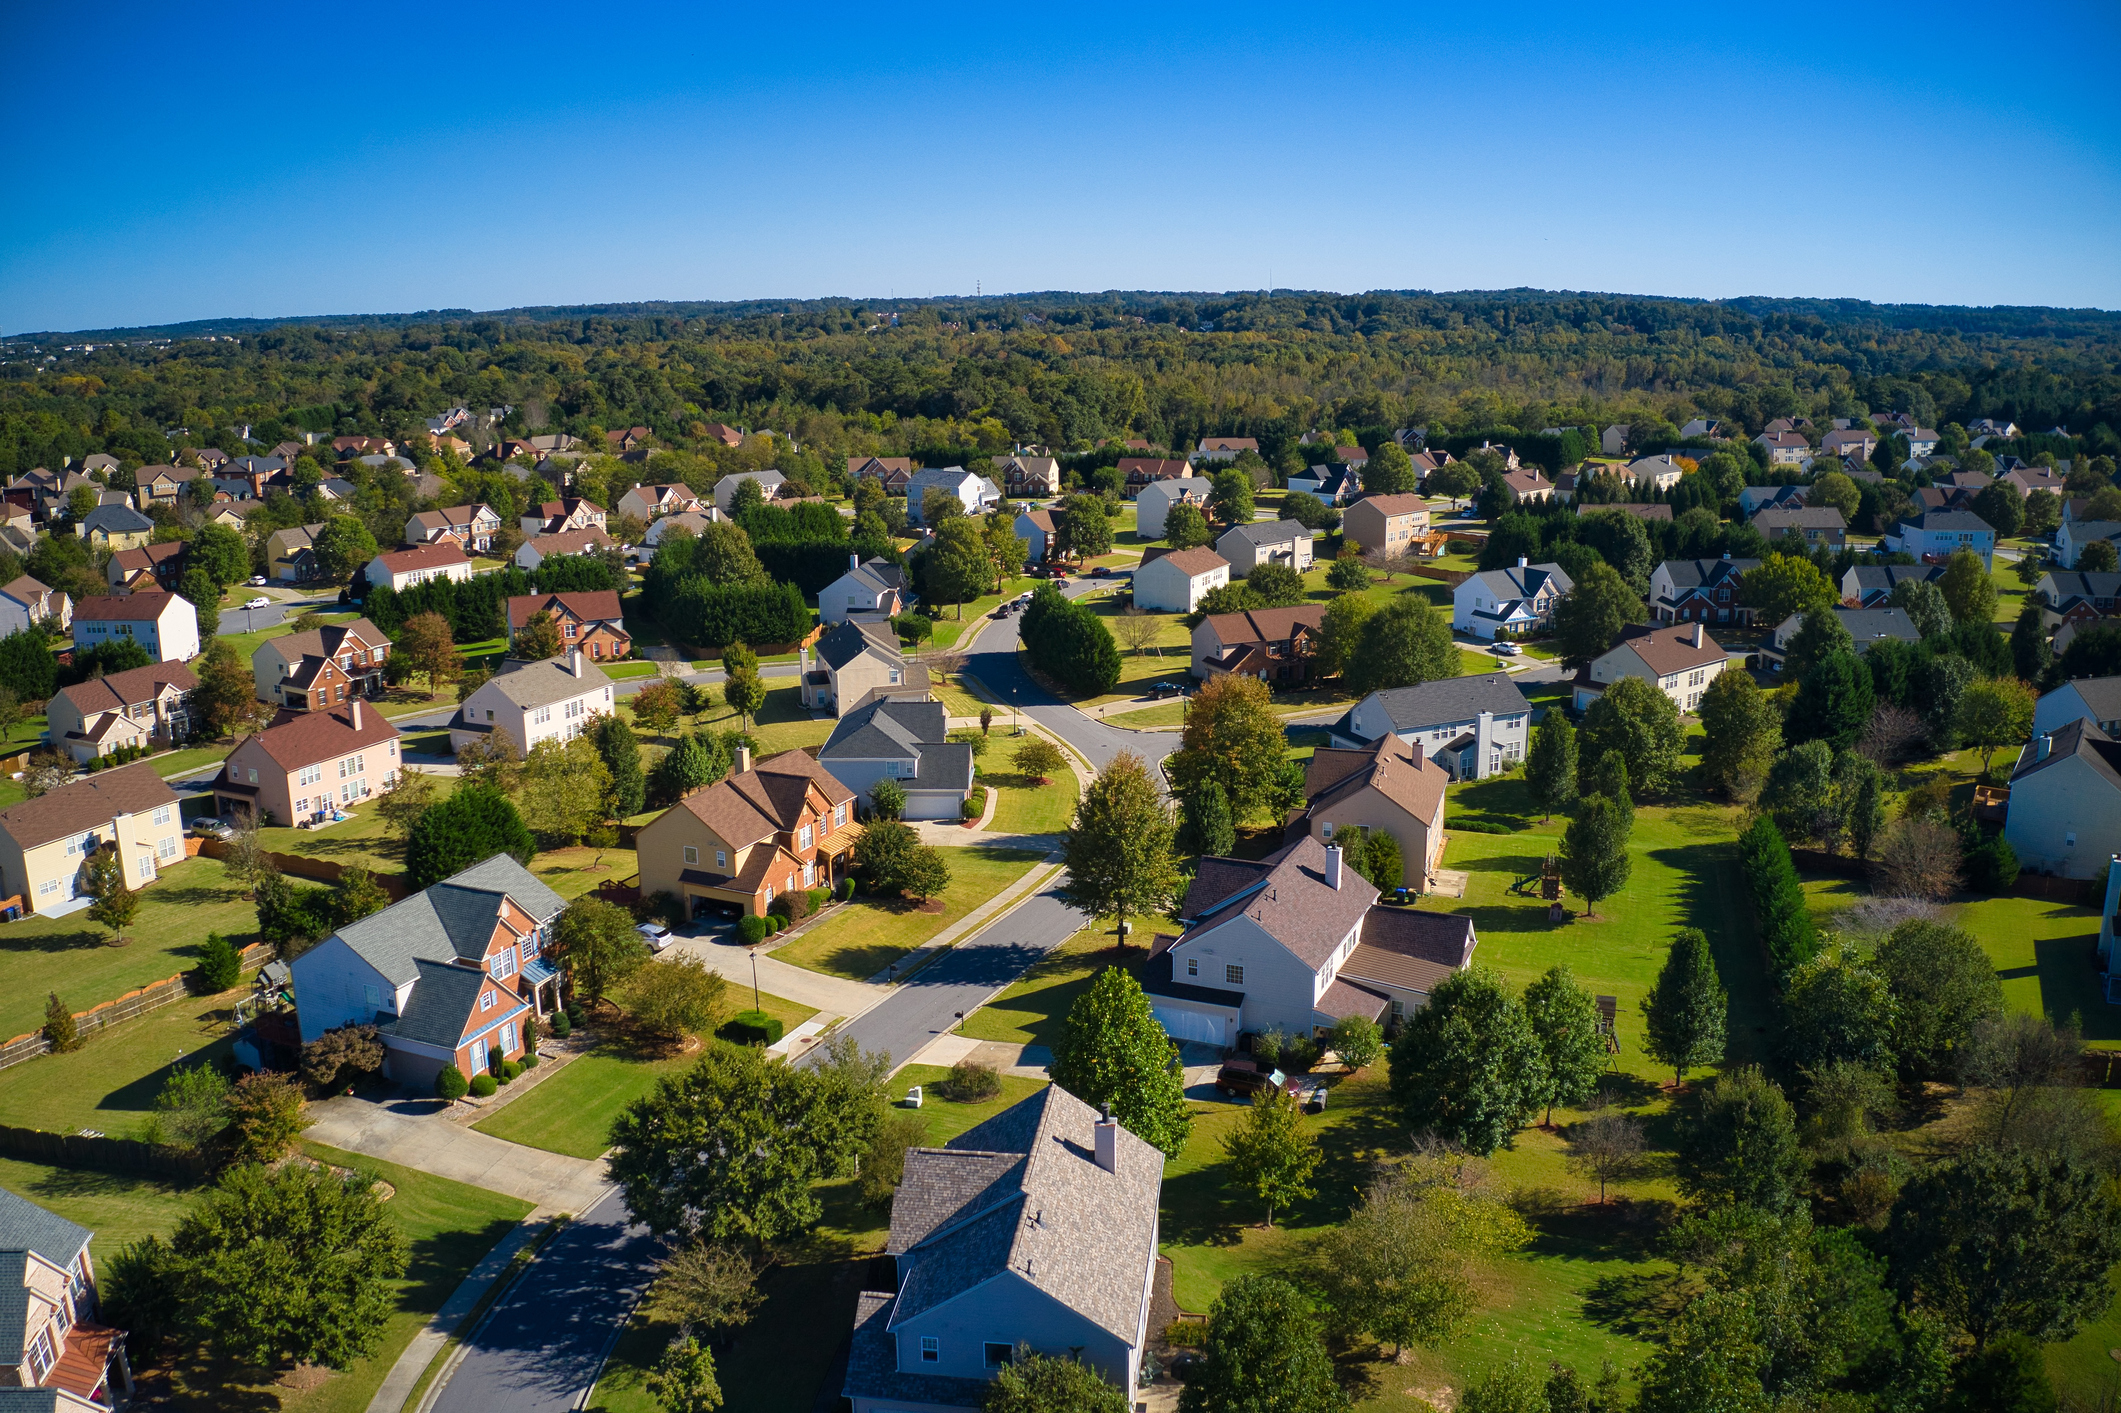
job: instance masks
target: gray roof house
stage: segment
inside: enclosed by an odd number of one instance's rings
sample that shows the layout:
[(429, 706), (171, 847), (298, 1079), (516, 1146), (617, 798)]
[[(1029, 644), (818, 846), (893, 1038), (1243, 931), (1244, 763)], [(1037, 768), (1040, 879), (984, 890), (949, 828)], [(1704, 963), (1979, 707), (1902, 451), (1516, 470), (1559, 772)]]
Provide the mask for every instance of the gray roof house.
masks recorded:
[(2089, 720), (2109, 736), (2121, 738), (2121, 675), (2100, 678), (2073, 679), (2042, 695), (2036, 703), (2032, 732), (2035, 737), (2053, 733), (2072, 720)]
[(1505, 673), (1494, 673), (1437, 680), (1416, 686), (1372, 692), (1330, 727), (1330, 746), (1359, 749), (1390, 733), (1420, 748), (1458, 780), (1486, 778), (1526, 755), (1529, 744), (1531, 708), (1523, 693)]
[(922, 523), (922, 511), (926, 496), (931, 491), (940, 490), (955, 496), (967, 515), (982, 514), (996, 506), (1002, 499), (1000, 488), (988, 478), (955, 466), (942, 468), (923, 468), (908, 479), (906, 493), (908, 522), (916, 524)]
[(0, 1191), (0, 1379), (0, 1410), (55, 1410), (59, 1413), (104, 1413), (121, 1400), (112, 1383), (129, 1396), (134, 1389), (124, 1350), (125, 1332), (94, 1322), (97, 1302), (90, 1246), (92, 1232), (10, 1192)]
[(611, 714), (615, 704), (611, 679), (576, 646), (563, 657), (546, 660), (504, 659), (494, 676), (466, 698), (449, 724), (454, 751), (496, 729), (508, 735), (523, 758), (544, 740), (568, 741), (588, 730), (597, 716)]
[(1880, 606), (1889, 601), (1898, 584), (1909, 581), (1932, 582), (1942, 575), (1943, 565), (1858, 565), (1850, 568), (1842, 577), (1839, 586), (1843, 602), (1858, 607), (1868, 608)]
[[(1920, 641), (1920, 635), (1905, 609), (1894, 607), (1856, 608), (1837, 606), (1833, 611), (1850, 634), (1856, 654), (1861, 655), (1876, 643), (1890, 640), (1913, 644)], [(1804, 614), (1792, 614), (1776, 627), (1768, 644), (1763, 645), (1760, 655), (1774, 670), (1780, 670), (1786, 657), (1789, 642), (1803, 628)]]
[(820, 763), (837, 779), (873, 806), (873, 789), (880, 780), (893, 780), (905, 794), (904, 819), (958, 819), (973, 785), (973, 744), (948, 740), (946, 707), (939, 701), (878, 698), (842, 716), (817, 756)]
[(1453, 588), (1452, 629), (1485, 639), (1514, 636), (1540, 631), (1550, 625), (1555, 606), (1574, 586), (1570, 576), (1556, 563), (1532, 564), (1520, 556), (1516, 565), (1473, 573)]
[(814, 645), (798, 649), (800, 703), (807, 709), (832, 708), (835, 716), (844, 716), (875, 698), (923, 699), (928, 695), (929, 675), (927, 666), (906, 660), (890, 624), (872, 615), (856, 615), (823, 632)]
[(1666, 560), (1651, 575), (1649, 601), (1653, 616), (1659, 622), (1701, 621), (1750, 623), (1754, 611), (1740, 599), (1739, 583), (1745, 573), (1760, 566), (1759, 559), (1722, 557), (1718, 559)]
[(2021, 750), (2011, 781), (2004, 834), (2024, 870), (2078, 879), (2105, 878), (2111, 860), (2121, 852), (2121, 744), (2081, 715), (2036, 736)]
[(76, 528), (77, 535), (90, 540), (105, 539), (116, 536), (150, 534), (155, 529), (155, 522), (137, 510), (121, 501), (101, 503), (78, 522)]
[(1296, 521), (1285, 519), (1272, 522), (1260, 522), (1232, 527), (1215, 542), (1216, 552), (1231, 565), (1232, 579), (1242, 577), (1261, 564), (1278, 563), (1286, 565), (1302, 573), (1312, 565), (1314, 552), (1312, 531)]
[(836, 624), (855, 614), (875, 614), (894, 616), (904, 611), (913, 598), (903, 568), (878, 556), (863, 562), (857, 554), (849, 553), (849, 570), (819, 591), (818, 612), (822, 623)]
[(939, 1147), (909, 1149), (893, 1207), (886, 1251), (896, 1265), (896, 1290), (859, 1294), (843, 1392), (855, 1413), (980, 1407), (989, 1383), (1022, 1345), (1051, 1356), (1071, 1354), (1129, 1395), (1137, 1387), (1154, 1294), (1163, 1154), (1057, 1085), (1050, 1085)]
[(331, 1029), (354, 1023), (376, 1023), (386, 1052), (385, 1075), (412, 1088), (430, 1086), (441, 1068), (453, 1062), (466, 1076), (522, 1053), (522, 1022), (530, 1013), (545, 1014), (560, 1003), (558, 972), (544, 955), (565, 900), (509, 856), (501, 853), (344, 928), (292, 961), (302, 1039), (305, 1044)]
[(713, 504), (724, 516), (732, 513), (735, 497), (739, 487), (748, 482), (756, 483), (767, 501), (775, 500), (787, 478), (775, 468), (754, 472), (735, 473), (724, 476), (715, 482), (712, 493)]

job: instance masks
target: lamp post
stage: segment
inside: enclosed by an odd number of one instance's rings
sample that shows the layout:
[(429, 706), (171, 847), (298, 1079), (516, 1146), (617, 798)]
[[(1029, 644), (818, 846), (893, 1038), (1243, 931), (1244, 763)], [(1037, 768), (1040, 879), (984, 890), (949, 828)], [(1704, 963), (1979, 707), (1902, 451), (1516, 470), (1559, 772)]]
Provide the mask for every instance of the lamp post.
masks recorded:
[(754, 982), (754, 1010), (760, 1009), (760, 999), (756, 965), (757, 955), (756, 947), (748, 948), (748, 954), (751, 960)]

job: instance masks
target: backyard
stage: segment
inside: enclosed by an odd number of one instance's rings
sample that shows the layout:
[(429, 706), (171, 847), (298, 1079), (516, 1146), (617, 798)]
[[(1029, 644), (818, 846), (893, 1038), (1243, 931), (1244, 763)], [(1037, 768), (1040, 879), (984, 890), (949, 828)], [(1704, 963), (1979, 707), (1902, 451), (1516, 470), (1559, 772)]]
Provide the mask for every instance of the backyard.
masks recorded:
[(865, 980), (876, 976), (1018, 880), (1045, 856), (1040, 851), (989, 847), (953, 847), (944, 851), (952, 881), (940, 896), (941, 909), (928, 912), (911, 901), (861, 897), (771, 953), (776, 959), (846, 979)]

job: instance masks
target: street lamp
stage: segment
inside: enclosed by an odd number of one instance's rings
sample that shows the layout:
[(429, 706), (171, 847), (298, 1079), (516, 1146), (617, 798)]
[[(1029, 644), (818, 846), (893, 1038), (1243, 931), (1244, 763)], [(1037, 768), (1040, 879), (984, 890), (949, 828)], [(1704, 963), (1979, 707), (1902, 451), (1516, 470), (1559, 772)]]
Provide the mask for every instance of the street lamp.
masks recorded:
[(754, 1010), (761, 1009), (756, 963), (757, 959), (757, 950), (755, 946), (747, 950), (751, 960), (754, 982)]

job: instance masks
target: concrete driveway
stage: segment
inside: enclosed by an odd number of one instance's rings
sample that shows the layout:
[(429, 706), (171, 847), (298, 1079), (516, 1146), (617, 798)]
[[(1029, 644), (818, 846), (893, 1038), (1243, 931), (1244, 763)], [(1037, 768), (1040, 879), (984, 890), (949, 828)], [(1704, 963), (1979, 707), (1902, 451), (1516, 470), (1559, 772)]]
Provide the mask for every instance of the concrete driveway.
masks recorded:
[(340, 1096), (310, 1106), (314, 1122), (304, 1135), (315, 1141), (525, 1200), (548, 1210), (582, 1214), (601, 1201), (608, 1185), (602, 1160), (586, 1160), (510, 1143), (448, 1120), (441, 1100), (403, 1097), (380, 1100)]

